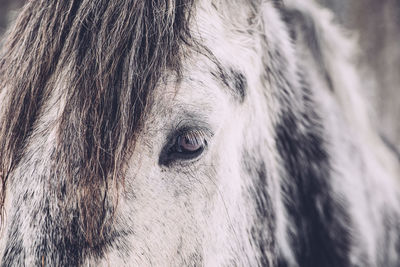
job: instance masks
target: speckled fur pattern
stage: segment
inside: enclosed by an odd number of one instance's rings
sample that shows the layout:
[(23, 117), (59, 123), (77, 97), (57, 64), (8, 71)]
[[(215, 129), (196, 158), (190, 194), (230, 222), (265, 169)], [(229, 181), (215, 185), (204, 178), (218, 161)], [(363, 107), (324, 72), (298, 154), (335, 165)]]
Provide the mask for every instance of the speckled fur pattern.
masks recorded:
[[(179, 1), (165, 0), (49, 1), (41, 0), (28, 2), (9, 36), (0, 55), (0, 149), (1, 203), (3, 209), (0, 254), (2, 266), (194, 266), (365, 267), (400, 266), (400, 175), (399, 159), (380, 137), (369, 121), (367, 104), (363, 98), (363, 80), (357, 70), (355, 41), (336, 25), (330, 13), (309, 0), (216, 0)], [(202, 133), (205, 147), (196, 158), (175, 158), (168, 154), (175, 139), (183, 132), (193, 129)]]

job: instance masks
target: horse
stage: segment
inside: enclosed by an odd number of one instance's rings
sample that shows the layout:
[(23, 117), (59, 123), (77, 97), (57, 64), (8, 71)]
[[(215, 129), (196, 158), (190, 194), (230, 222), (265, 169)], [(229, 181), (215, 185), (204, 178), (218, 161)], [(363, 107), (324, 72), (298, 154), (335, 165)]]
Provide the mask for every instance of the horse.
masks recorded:
[(294, 267), (400, 266), (400, 243), (399, 160), (370, 121), (368, 106), (363, 94), (363, 84), (367, 78), (361, 76), (356, 62), (357, 46), (353, 38), (336, 24), (331, 13), (310, 0), (184, 0), (81, 0), (59, 1), (37, 0), (27, 2), (5, 40), (0, 55), (0, 138), (1, 216), (0, 253), (2, 266), (260, 266)]

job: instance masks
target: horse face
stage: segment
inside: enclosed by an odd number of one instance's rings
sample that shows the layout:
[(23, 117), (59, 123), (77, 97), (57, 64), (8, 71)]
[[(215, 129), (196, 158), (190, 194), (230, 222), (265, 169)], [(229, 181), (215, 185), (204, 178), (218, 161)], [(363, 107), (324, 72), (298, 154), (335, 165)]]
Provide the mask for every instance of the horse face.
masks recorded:
[[(71, 83), (68, 73), (74, 71), (74, 62), (66, 66), (64, 72), (54, 78), (54, 86), (39, 114), (22, 159), (10, 178), (5, 208), (7, 212), (7, 234), (2, 236), (3, 263), (64, 265), (89, 264), (128, 264), (138, 266), (157, 265), (203, 265), (215, 266), (231, 262), (237, 264), (258, 264), (259, 248), (263, 246), (264, 263), (273, 262), (275, 218), (273, 214), (276, 186), (266, 172), (274, 172), (270, 150), (274, 148), (272, 127), (273, 111), (270, 107), (264, 89), (261, 38), (254, 32), (245, 33), (249, 26), (250, 8), (233, 20), (223, 9), (205, 1), (199, 4), (191, 25), (191, 35), (200, 46), (183, 47), (181, 72), (165, 71), (159, 80), (143, 116), (143, 124), (132, 139), (120, 173), (121, 181), (108, 181), (107, 196), (93, 180), (86, 182), (76, 181), (81, 168), (73, 169), (73, 182), (64, 177), (63, 158), (72, 154), (57, 154), (56, 146), (64, 146), (66, 151), (80, 152), (80, 146), (74, 147), (73, 136), (82, 134), (74, 129), (81, 118), (74, 112), (78, 105), (68, 109), (72, 96), (66, 93)], [(106, 224), (84, 228), (76, 194), (89, 201), (105, 199), (101, 206), (94, 206), (92, 216), (104, 213)], [(64, 127), (63, 116), (77, 118), (69, 127)], [(88, 239), (85, 231), (100, 228)], [(263, 209), (261, 222), (258, 216), (257, 205)], [(266, 6), (272, 10), (272, 3)], [(260, 244), (255, 239), (264, 240)]]
[(5, 105), (0, 107), (0, 175), (4, 186), (0, 196), (5, 213), (0, 244), (3, 265), (68, 266), (86, 265), (155, 266), (378, 266), (398, 264), (399, 239), (398, 186), (394, 178), (398, 172), (398, 164), (372, 131), (363, 110), (357, 111), (352, 107), (363, 107), (357, 91), (361, 86), (353, 64), (349, 59), (351, 47), (321, 9), (307, 1), (224, 1), (100, 1), (95, 6), (91, 0), (76, 1), (29, 1), (0, 60), (0, 98)]

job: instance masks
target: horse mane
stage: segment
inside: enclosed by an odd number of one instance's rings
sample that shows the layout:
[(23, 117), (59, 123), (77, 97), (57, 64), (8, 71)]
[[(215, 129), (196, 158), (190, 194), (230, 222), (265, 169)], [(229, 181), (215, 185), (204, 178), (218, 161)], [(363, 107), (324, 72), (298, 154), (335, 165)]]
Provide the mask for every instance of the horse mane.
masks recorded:
[(52, 80), (65, 74), (68, 82), (61, 87), (66, 98), (65, 106), (61, 114), (54, 153), (55, 161), (52, 165), (58, 177), (79, 188), (78, 192), (68, 192), (76, 195), (82, 226), (87, 235), (89, 242), (104, 222), (105, 215), (103, 206), (109, 184), (119, 181), (124, 159), (132, 146), (135, 135), (140, 128), (146, 108), (151, 104), (152, 92), (163, 72), (167, 69), (179, 72), (182, 53), (180, 49), (182, 43), (188, 44), (190, 39), (189, 24), (193, 1), (179, 0), (174, 1), (162, 0), (120, 0), (116, 1), (104, 0), (95, 1), (89, 0), (57, 1), (40, 0), (28, 2), (21, 13), (7, 39), (0, 55), (0, 95), (4, 97), (0, 113), (0, 174), (2, 186), (0, 190), (0, 206), (3, 211), (7, 180), (24, 155), (24, 151), (44, 108), (56, 86)]

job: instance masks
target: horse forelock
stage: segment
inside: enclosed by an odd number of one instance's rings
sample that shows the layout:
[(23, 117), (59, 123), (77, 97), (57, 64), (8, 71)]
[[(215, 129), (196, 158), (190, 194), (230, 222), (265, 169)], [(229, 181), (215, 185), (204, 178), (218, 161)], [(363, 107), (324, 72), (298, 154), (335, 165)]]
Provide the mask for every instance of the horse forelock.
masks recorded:
[(57, 136), (51, 166), (53, 174), (58, 177), (60, 186), (66, 184), (77, 191), (68, 193), (75, 196), (82, 228), (89, 244), (101, 233), (106, 215), (107, 192), (111, 183), (119, 184), (121, 168), (136, 134), (139, 130), (146, 110), (151, 103), (152, 93), (161, 75), (168, 69), (180, 73), (181, 43), (189, 44), (190, 40), (188, 27), (193, 1), (138, 1), (134, 0), (112, 1), (42, 1), (29, 1), (19, 18), (2, 52), (0, 62), (0, 92), (5, 94), (6, 101), (0, 115), (0, 173), (2, 184), (0, 206), (4, 204), (7, 179), (19, 164), (47, 101), (60, 86), (53, 83), (62, 75), (63, 84), (60, 89), (65, 101), (58, 123)]

